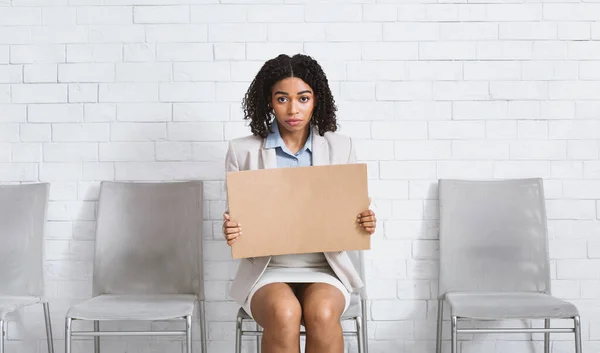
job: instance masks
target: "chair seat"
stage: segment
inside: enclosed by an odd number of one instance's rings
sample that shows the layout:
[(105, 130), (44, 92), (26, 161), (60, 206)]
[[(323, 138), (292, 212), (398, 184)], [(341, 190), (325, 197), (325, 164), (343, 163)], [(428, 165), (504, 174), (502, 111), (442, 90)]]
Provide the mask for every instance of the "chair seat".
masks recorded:
[(489, 292), (483, 293), (471, 293), (455, 292), (446, 294), (446, 299), (450, 307), (451, 315), (459, 317), (484, 320), (503, 319), (520, 319), (571, 318), (578, 315), (578, 310), (576, 306), (566, 301), (546, 294), (540, 293)]
[[(360, 295), (357, 293), (351, 293), (351, 301), (348, 308), (344, 313), (341, 318), (342, 320), (347, 319), (352, 319), (361, 316), (361, 304)], [(246, 312), (243, 308), (240, 308), (238, 312), (238, 316), (245, 320), (250, 320), (252, 319)]]
[(39, 303), (42, 299), (38, 297), (22, 296), (0, 296), (0, 320), (4, 320), (6, 316), (10, 313), (19, 309), (23, 307), (33, 305)]
[(146, 321), (178, 319), (190, 315), (192, 315), (197, 298), (195, 295), (100, 295), (74, 306), (67, 312), (67, 317), (74, 319), (87, 320), (141, 320)]

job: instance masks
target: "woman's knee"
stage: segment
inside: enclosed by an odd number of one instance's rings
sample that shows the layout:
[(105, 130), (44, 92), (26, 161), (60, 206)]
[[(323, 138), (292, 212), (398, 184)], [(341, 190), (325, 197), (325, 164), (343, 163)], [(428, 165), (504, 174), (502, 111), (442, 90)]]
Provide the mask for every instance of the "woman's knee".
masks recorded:
[(339, 308), (339, 303), (329, 299), (323, 299), (319, 300), (315, 300), (304, 304), (303, 312), (304, 320), (308, 326), (317, 327), (325, 327), (340, 324), (340, 317), (341, 313)]
[(302, 309), (299, 302), (295, 299), (292, 300), (288, 299), (282, 299), (278, 300), (275, 300), (270, 307), (268, 315), (272, 324), (276, 325), (279, 327), (284, 327), (293, 326), (298, 328), (302, 317)]

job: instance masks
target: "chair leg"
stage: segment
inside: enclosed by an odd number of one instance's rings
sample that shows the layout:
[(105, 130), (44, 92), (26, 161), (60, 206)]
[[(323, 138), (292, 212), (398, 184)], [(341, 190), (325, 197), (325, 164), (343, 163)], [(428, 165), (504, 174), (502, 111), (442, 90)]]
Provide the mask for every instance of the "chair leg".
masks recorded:
[(356, 324), (357, 337), (358, 351), (360, 353), (364, 353), (364, 339), (363, 335), (362, 318), (358, 316), (355, 320)]
[(47, 337), (48, 353), (54, 353), (53, 336), (50, 314), (49, 305), (47, 302), (44, 302), (43, 305), (45, 321), (46, 335)]
[[(546, 333), (548, 332), (544, 333), (544, 353), (550, 353), (550, 333)], [(550, 327), (550, 319), (545, 319), (544, 322), (544, 327), (545, 329), (549, 329)]]
[(582, 352), (581, 341), (581, 331), (580, 318), (581, 317), (578, 316), (574, 317), (575, 345), (575, 353), (580, 353)]
[(192, 316), (190, 316), (192, 315), (186, 316), (186, 353), (192, 353)]
[(457, 318), (456, 316), (452, 316), (451, 321), (451, 353), (458, 353), (457, 329)]
[(67, 317), (65, 323), (65, 353), (71, 353), (71, 330), (72, 318)]
[(0, 320), (0, 353), (4, 353), (4, 340), (5, 336), (4, 327), (4, 321), (2, 320)]
[[(261, 352), (261, 338), (262, 336), (257, 335), (256, 338), (256, 352), (259, 353)], [(255, 323), (255, 330), (258, 331), (260, 330), (260, 325), (259, 327), (258, 323)]]
[(235, 353), (241, 353), (242, 343), (241, 330), (242, 332), (242, 318), (240, 317), (238, 317), (236, 321), (236, 342)]
[[(94, 353), (100, 353), (100, 337), (98, 336), (94, 336)], [(94, 332), (99, 332), (100, 330), (100, 323), (98, 320), (94, 320), (93, 324), (94, 326)]]
[(437, 325), (436, 346), (436, 353), (441, 353), (442, 351), (442, 337), (443, 331), (442, 333), (443, 323), (443, 310), (444, 300), (442, 299), (438, 300), (438, 304)]
[(362, 299), (361, 302), (362, 321), (363, 339), (363, 353), (368, 353), (369, 338), (368, 337), (368, 326), (367, 307), (367, 303), (366, 299)]
[(201, 341), (202, 353), (207, 353), (207, 349), (206, 330), (207, 330), (206, 325), (205, 308), (205, 304), (204, 300), (201, 300), (199, 305), (200, 311), (200, 327)]

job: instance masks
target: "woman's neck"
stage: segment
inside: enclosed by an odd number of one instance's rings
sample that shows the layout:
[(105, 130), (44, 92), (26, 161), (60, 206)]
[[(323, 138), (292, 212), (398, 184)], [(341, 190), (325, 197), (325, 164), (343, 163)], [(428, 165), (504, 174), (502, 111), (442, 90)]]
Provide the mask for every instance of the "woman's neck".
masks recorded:
[(299, 131), (291, 132), (285, 129), (278, 125), (282, 139), (289, 150), (294, 153), (298, 152), (305, 144), (308, 138), (309, 134), (310, 125), (306, 125), (308, 126), (304, 129)]

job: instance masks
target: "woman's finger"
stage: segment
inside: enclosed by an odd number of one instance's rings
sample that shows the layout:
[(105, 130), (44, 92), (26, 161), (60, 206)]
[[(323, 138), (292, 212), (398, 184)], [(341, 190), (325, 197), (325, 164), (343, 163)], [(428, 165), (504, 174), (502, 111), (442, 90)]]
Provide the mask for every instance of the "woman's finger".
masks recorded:
[(230, 228), (234, 227), (236, 228), (241, 227), (241, 224), (237, 223), (238, 222), (226, 221), (224, 224), (224, 228)]
[(239, 233), (241, 236), (242, 231), (241, 228), (235, 227), (231, 227), (233, 228), (226, 228), (224, 232), (228, 235), (229, 234), (235, 234)]
[(223, 213), (223, 217), (226, 221), (230, 221), (230, 217), (228, 213), (229, 212), (225, 212)]
[(225, 235), (226, 239), (229, 240), (237, 239), (241, 234), (242, 233), (230, 233)]
[(375, 222), (365, 222), (363, 223), (360, 224), (365, 228), (375, 228)]

